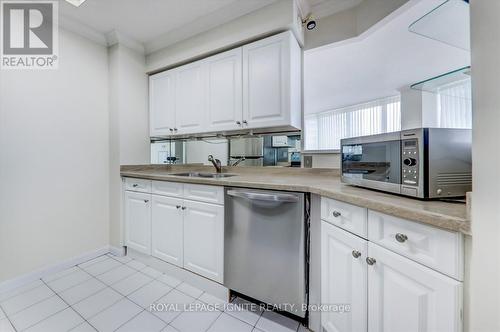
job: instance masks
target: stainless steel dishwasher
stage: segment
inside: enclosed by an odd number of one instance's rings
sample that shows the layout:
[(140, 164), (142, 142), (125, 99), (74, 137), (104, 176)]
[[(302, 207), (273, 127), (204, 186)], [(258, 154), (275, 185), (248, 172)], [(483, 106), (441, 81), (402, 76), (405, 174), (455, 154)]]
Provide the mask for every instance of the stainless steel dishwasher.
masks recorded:
[(265, 303), (281, 306), (281, 310), (287, 311), (297, 316), (304, 317), (306, 312), (302, 305), (307, 303), (306, 286), (306, 246), (305, 195), (301, 193), (233, 188), (226, 188), (225, 203), (225, 237), (224, 284), (230, 289)]

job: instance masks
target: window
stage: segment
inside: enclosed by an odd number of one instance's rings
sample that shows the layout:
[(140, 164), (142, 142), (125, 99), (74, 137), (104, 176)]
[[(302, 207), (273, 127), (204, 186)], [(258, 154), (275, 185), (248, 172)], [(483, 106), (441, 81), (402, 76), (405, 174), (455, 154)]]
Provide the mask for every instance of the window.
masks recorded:
[(449, 83), (438, 88), (438, 98), (439, 126), (445, 128), (472, 128), (472, 113), (471, 82), (470, 78), (456, 82)]
[(400, 96), (393, 96), (343, 108), (326, 111), (305, 116), (305, 129), (304, 133), (306, 150), (340, 150), (340, 139), (351, 137), (377, 134), (396, 131), (400, 131), (401, 125)]

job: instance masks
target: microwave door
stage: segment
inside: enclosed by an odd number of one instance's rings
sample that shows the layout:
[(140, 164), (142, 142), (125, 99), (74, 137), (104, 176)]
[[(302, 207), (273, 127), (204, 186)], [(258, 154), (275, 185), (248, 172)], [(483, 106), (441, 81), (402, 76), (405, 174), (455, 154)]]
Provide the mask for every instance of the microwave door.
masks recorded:
[(394, 141), (376, 142), (347, 145), (342, 146), (342, 177), (343, 181), (351, 184), (399, 193), (401, 182), (401, 142), (398, 140)]

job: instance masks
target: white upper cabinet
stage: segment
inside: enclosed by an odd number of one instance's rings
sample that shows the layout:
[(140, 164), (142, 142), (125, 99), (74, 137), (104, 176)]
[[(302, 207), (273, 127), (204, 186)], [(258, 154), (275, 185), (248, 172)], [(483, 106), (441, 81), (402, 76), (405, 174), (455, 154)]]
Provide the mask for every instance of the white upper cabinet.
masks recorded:
[(291, 31), (280, 34), (243, 46), (243, 122), (245, 127), (254, 128), (289, 126), (301, 129), (301, 50)]
[(173, 129), (175, 125), (175, 69), (150, 76), (149, 80), (150, 102), (150, 136), (164, 136), (173, 134)]
[(151, 194), (142, 193), (136, 192), (126, 191), (124, 199), (125, 201), (125, 242), (127, 246), (140, 252), (149, 255), (151, 254)]
[(222, 53), (157, 74), (150, 77), (150, 118), (151, 136), (181, 135), (262, 128), (301, 129), (301, 58), (301, 49), (291, 32), (286, 32)]
[(176, 123), (174, 130), (174, 134), (191, 134), (206, 131), (205, 124), (207, 104), (206, 85), (207, 69), (205, 61), (199, 61), (181, 67), (177, 69), (177, 75), (175, 105), (175, 115)]
[(336, 312), (332, 310), (325, 310), (321, 315), (323, 329), (328, 332), (354, 331), (359, 332), (367, 331), (367, 265), (365, 261), (367, 254), (367, 241), (328, 223), (323, 221), (321, 228), (322, 238), (321, 243), (322, 247), (321, 254), (321, 303), (326, 305), (333, 304), (349, 304), (352, 310), (343, 312)]
[(462, 321), (460, 316), (462, 305), (462, 283), (381, 247), (375, 244), (369, 243), (368, 256), (374, 260), (372, 265), (368, 266), (368, 314), (369, 320), (368, 327), (369, 332), (401, 332), (436, 331), (458, 332), (462, 330)]
[(237, 130), (242, 128), (242, 49), (239, 48), (213, 56), (207, 59), (208, 81), (207, 92), (208, 90), (207, 131), (211, 132), (231, 130)]

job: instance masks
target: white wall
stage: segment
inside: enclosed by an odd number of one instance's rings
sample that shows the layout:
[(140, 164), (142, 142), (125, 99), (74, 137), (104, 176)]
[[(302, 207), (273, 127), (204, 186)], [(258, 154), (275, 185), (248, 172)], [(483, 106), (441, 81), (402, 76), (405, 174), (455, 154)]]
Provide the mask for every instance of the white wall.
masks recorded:
[(110, 202), (110, 243), (115, 246), (120, 246), (122, 237), (121, 216), (121, 188), (120, 165), (143, 164), (150, 164), (150, 158), (148, 95), (148, 78), (145, 72), (145, 55), (120, 44), (116, 44), (109, 48), (108, 57), (109, 61), (110, 119)]
[(437, 94), (425, 91), (412, 89), (409, 87), (405, 87), (400, 90), (401, 94), (401, 130), (420, 128), (425, 127), (439, 127), (438, 95)]
[(107, 49), (72, 33), (60, 29), (60, 61), (58, 70), (34, 71), (0, 71), (0, 282), (20, 275), (105, 246), (109, 243), (109, 212), (108, 77)]
[(500, 162), (500, 147), (498, 143), (500, 139), (499, 127), (500, 123), (500, 96), (498, 87), (500, 82), (500, 0), (471, 0), (472, 79), (473, 101), (473, 176), (472, 219), (472, 250), (470, 296), (470, 331), (479, 332), (500, 331), (500, 179), (497, 175)]
[(313, 30), (305, 30), (305, 44), (304, 49), (310, 49), (355, 37), (361, 34), (392, 12), (407, 2), (409, 0), (365, 0), (358, 5), (351, 8), (317, 20), (317, 27)]
[(421, 0), (409, 2), (357, 38), (343, 41), (304, 52), (304, 110), (306, 114), (348, 106), (380, 98), (398, 94), (400, 88), (470, 64), (470, 56), (469, 52), (409, 32), (407, 26), (440, 4), (442, 0)]
[(155, 71), (176, 65), (183, 62), (212, 54), (241, 44), (247, 41), (261, 38), (271, 34), (289, 30), (294, 31), (296, 37), (301, 44), (304, 38), (297, 8), (294, 1), (290, 0), (278, 0), (278, 1), (261, 9), (240, 17), (234, 20), (158, 51), (152, 53), (147, 56), (147, 72)]

